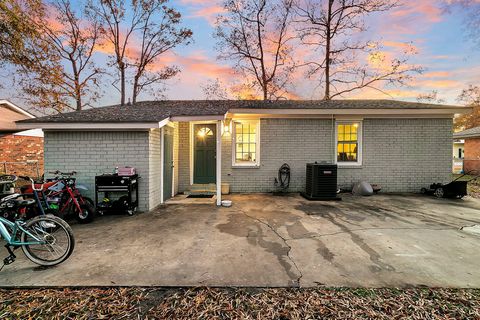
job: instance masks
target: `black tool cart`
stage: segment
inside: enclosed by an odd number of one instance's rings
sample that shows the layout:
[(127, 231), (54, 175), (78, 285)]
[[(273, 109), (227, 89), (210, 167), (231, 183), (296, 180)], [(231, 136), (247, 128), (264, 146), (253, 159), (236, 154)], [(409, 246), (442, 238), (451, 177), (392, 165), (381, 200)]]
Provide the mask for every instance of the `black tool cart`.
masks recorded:
[[(103, 214), (108, 213), (125, 213), (129, 215), (135, 214), (138, 206), (138, 182), (139, 178), (137, 174), (129, 176), (121, 176), (117, 174), (104, 174), (95, 177), (95, 202), (97, 205), (97, 213)], [(114, 200), (110, 199), (110, 193), (121, 193), (125, 194)], [(104, 193), (104, 198), (100, 203), (99, 201), (99, 193)]]

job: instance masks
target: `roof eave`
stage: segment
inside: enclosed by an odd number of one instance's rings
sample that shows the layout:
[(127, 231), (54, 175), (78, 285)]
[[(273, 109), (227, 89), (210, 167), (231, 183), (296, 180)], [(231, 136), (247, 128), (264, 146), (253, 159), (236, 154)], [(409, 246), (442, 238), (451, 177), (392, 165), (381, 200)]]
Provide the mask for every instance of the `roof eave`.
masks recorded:
[(36, 118), (36, 116), (25, 110), (8, 101), (9, 100), (0, 100), (0, 104), (2, 104), (7, 105), (10, 109), (26, 116), (30, 118)]
[(414, 109), (390, 109), (386, 108), (382, 109), (333, 109), (329, 108), (321, 109), (272, 109), (264, 108), (260, 109), (246, 108), (231, 108), (228, 113), (231, 115), (238, 114), (248, 114), (293, 115), (400, 115), (451, 115), (468, 113), (472, 109), (469, 107), (453, 107), (451, 108), (436, 108)]
[(23, 122), (17, 123), (17, 128), (24, 130), (34, 129), (53, 130), (123, 130), (127, 129), (132, 130), (145, 130), (164, 127), (163, 126), (169, 123), (169, 119), (167, 118), (159, 122), (96, 122), (92, 123), (82, 122), (74, 122), (76, 123), (68, 122)]

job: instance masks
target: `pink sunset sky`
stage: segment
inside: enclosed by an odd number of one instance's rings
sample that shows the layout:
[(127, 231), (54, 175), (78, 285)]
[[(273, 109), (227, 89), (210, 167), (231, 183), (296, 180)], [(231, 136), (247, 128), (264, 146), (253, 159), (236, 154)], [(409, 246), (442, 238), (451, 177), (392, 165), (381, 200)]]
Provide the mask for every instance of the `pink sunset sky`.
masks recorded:
[[(342, 98), (356, 99), (365, 98), (375, 99), (380, 98), (415, 101), (419, 95), (436, 90), (445, 103), (458, 104), (457, 98), (463, 88), (480, 83), (480, 47), (475, 45), (468, 37), (465, 21), (466, 13), (461, 10), (451, 10), (447, 13), (442, 6), (446, 1), (424, 0), (420, 1), (406, 0), (402, 6), (392, 11), (371, 16), (367, 21), (368, 32), (362, 36), (381, 43), (386, 57), (394, 57), (402, 53), (407, 46), (414, 49), (417, 53), (409, 62), (423, 67), (425, 71), (404, 87), (381, 87), (389, 96), (370, 89), (354, 92)], [(201, 86), (217, 79), (228, 85), (242, 78), (232, 70), (232, 62), (217, 59), (218, 53), (215, 49), (216, 40), (213, 36), (216, 15), (223, 12), (222, 1), (208, 0), (176, 0), (169, 3), (182, 13), (184, 25), (193, 31), (193, 43), (187, 46), (178, 47), (157, 61), (156, 69), (167, 64), (174, 64), (181, 68), (181, 73), (173, 79), (169, 80), (166, 86), (165, 97), (169, 99), (205, 99)], [(321, 99), (323, 94), (315, 78), (307, 79), (300, 73), (293, 76), (294, 81), (291, 87), (291, 97), (306, 99)], [(115, 104), (119, 102), (118, 92), (111, 86), (112, 79), (105, 79), (103, 86), (103, 96), (96, 104), (101, 105)], [(100, 64), (105, 64), (108, 59), (108, 48), (103, 48), (102, 52), (96, 53), (95, 60)], [(312, 53), (310, 48), (297, 48), (296, 56), (306, 56)], [(14, 93), (4, 88), (0, 94), (4, 98), (16, 99)], [(139, 100), (147, 100), (153, 97), (143, 93)]]

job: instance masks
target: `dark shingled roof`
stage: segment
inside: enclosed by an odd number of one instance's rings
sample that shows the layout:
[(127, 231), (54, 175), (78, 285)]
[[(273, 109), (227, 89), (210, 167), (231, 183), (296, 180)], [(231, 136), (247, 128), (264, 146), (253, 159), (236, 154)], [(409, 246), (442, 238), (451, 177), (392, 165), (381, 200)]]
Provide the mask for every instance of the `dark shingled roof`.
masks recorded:
[(454, 133), (453, 136), (453, 137), (458, 139), (467, 138), (480, 137), (480, 126), (472, 128), (463, 131)]
[(66, 113), (19, 121), (23, 123), (62, 123), (91, 122), (100, 123), (123, 122), (158, 122), (170, 116), (210, 116), (223, 115), (231, 109), (245, 108), (252, 109), (447, 109), (458, 107), (452, 106), (390, 100), (334, 100), (330, 101), (316, 100), (289, 100), (269, 101), (247, 100), (168, 100), (166, 101), (147, 101), (139, 102), (133, 105), (122, 106), (118, 105), (102, 107), (74, 112)]

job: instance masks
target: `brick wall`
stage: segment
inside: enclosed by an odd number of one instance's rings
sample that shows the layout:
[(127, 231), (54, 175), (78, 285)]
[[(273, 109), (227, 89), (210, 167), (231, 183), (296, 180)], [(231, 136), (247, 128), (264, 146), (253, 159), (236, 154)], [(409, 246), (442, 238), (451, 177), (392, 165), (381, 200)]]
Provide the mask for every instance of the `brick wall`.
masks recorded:
[(74, 170), (78, 172), (77, 180), (89, 186), (89, 196), (94, 198), (94, 177), (105, 172), (111, 173), (116, 166), (134, 166), (141, 177), (139, 181), (139, 210), (144, 211), (149, 209), (154, 202), (150, 203), (149, 182), (150, 162), (149, 151), (156, 148), (155, 144), (151, 143), (149, 138), (157, 136), (156, 132), (150, 133), (146, 131), (118, 131), (110, 132), (106, 131), (80, 132), (68, 132), (45, 131), (45, 172), (57, 170), (66, 171)]
[[(363, 124), (363, 166), (356, 168), (339, 168), (339, 186), (350, 187), (352, 183), (363, 180), (382, 185), (385, 192), (418, 192), (421, 187), (427, 186), (433, 182), (446, 182), (450, 179), (451, 164), (452, 119), (364, 119)], [(290, 191), (303, 191), (305, 187), (305, 163), (317, 161), (332, 161), (334, 154), (334, 138), (332, 134), (332, 121), (325, 119), (262, 119), (260, 125), (261, 138), (260, 153), (260, 168), (240, 168), (232, 167), (231, 134), (224, 135), (222, 139), (222, 182), (230, 183), (232, 192), (269, 192), (275, 189), (273, 184), (279, 168), (285, 162), (291, 166), (291, 176)], [(179, 185), (180, 193), (188, 188), (190, 171), (189, 152), (189, 129), (187, 124), (180, 124), (180, 143), (179, 158), (181, 170)]]
[(26, 175), (35, 177), (37, 176), (36, 163), (18, 164), (7, 164), (6, 168), (1, 162), (26, 162), (32, 160), (38, 161), (39, 175), (43, 174), (44, 167), (43, 144), (43, 138), (41, 137), (14, 135), (9, 135), (0, 137), (0, 172), (4, 173), (5, 169), (9, 173), (15, 173), (18, 175)]
[[(359, 168), (339, 168), (339, 186), (349, 186), (355, 181), (364, 180), (381, 185), (386, 192), (416, 192), (422, 187), (434, 182), (445, 182), (449, 180), (451, 169), (451, 153), (452, 123), (451, 119), (365, 119), (363, 123), (363, 165)], [(115, 166), (134, 166), (142, 178), (139, 182), (139, 210), (143, 211), (152, 209), (160, 203), (161, 174), (160, 169), (160, 129), (146, 131), (119, 131), (69, 132), (45, 131), (45, 171), (77, 171), (79, 181), (88, 185), (90, 192), (89, 196), (93, 197), (94, 185), (94, 176), (106, 172), (112, 172)], [(261, 139), (260, 152), (260, 168), (232, 168), (231, 135), (226, 133), (222, 139), (222, 181), (230, 183), (232, 192), (268, 192), (274, 189), (273, 184), (278, 168), (285, 162), (291, 166), (291, 180), (290, 191), (303, 191), (305, 186), (305, 163), (317, 161), (332, 161), (334, 151), (331, 120), (322, 119), (262, 119), (260, 126)], [(174, 135), (175, 185), (179, 192), (185, 191), (190, 186), (190, 141), (189, 124), (184, 121), (175, 125)]]
[(464, 146), (464, 171), (466, 172), (470, 171), (475, 170), (480, 172), (480, 138), (466, 138)]

